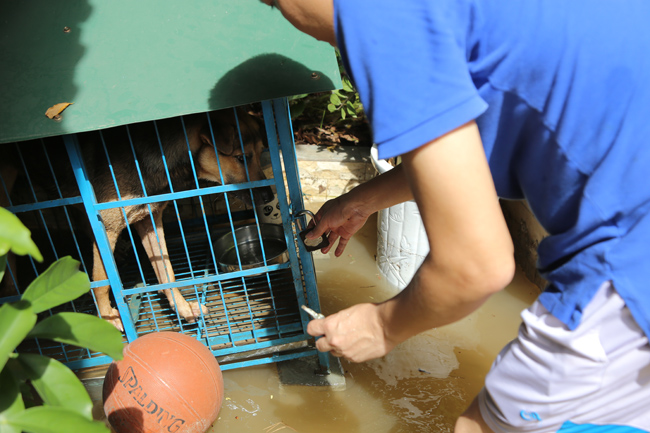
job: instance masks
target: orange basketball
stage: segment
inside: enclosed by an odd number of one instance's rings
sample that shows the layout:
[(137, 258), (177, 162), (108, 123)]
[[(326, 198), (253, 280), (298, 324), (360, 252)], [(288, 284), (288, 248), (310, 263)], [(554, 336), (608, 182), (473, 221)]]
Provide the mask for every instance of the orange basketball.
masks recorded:
[(208, 348), (192, 337), (175, 332), (157, 332), (142, 336), (124, 348), (124, 359), (110, 364), (103, 386), (104, 411), (113, 429), (119, 433), (204, 433), (217, 418), (223, 399), (224, 388), (222, 374), (218, 363)]

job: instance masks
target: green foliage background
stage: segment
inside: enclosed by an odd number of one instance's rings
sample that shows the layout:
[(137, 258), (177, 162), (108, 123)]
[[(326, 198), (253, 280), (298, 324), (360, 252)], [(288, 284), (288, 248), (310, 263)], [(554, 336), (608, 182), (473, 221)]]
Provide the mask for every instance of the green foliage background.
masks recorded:
[[(0, 308), (0, 433), (18, 433), (22, 432), (41, 433), (110, 433), (105, 424), (92, 419), (92, 402), (84, 386), (74, 373), (59, 361), (39, 354), (15, 353), (16, 348), (26, 339), (41, 338), (77, 346), (104, 353), (116, 360), (122, 359), (122, 334), (109, 323), (95, 316), (79, 313), (63, 312), (47, 316), (39, 321), (39, 314), (77, 298), (91, 290), (88, 276), (79, 270), (79, 262), (69, 257), (64, 257), (54, 263), (28, 286), (18, 301), (3, 304)], [(0, 282), (4, 276), (8, 254), (31, 255), (35, 260), (42, 261), (42, 256), (31, 238), (31, 234), (18, 218), (4, 208), (0, 208)]]

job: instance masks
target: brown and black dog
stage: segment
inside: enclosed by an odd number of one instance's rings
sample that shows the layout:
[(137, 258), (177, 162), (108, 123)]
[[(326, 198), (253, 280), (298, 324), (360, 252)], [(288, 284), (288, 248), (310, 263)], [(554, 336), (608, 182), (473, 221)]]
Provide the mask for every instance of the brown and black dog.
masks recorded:
[[(197, 188), (197, 178), (221, 184), (234, 184), (265, 179), (260, 162), (260, 155), (264, 147), (264, 136), (257, 120), (241, 109), (228, 109), (206, 113), (112, 128), (78, 135), (83, 161), (98, 204)], [(112, 252), (120, 234), (129, 224), (136, 229), (160, 284), (176, 282), (169, 258), (162, 223), (162, 214), (168, 202), (154, 201), (150, 203), (101, 210), (100, 215)], [(163, 290), (171, 306), (188, 322), (193, 322), (202, 314), (208, 314), (207, 308), (197, 302), (187, 303), (178, 288)], [(100, 315), (123, 331), (123, 327), (117, 310), (111, 306), (109, 285), (94, 289)], [(233, 193), (248, 204), (264, 204), (274, 199), (271, 187), (253, 188), (253, 200), (248, 190)], [(4, 183), (10, 191), (16, 178), (20, 173), (19, 164), (6, 164), (14, 158), (7, 157), (1, 167)], [(92, 279), (98, 281), (108, 279), (96, 242), (94, 241)], [(61, 189), (77, 186), (74, 179), (63, 179)], [(0, 205), (6, 206), (7, 199), (0, 190)]]

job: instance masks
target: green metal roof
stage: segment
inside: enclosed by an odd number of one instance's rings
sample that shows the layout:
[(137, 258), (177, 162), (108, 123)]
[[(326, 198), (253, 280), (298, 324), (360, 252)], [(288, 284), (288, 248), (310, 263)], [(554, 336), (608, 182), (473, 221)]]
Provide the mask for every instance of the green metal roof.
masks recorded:
[[(89, 130), (223, 108), (277, 97), (328, 90), (340, 87), (340, 78), (333, 48), (294, 29), (279, 12), (255, 0), (172, 1), (168, 0), (32, 0), (0, 3), (0, 143)], [(64, 102), (72, 102), (58, 121), (47, 118), (44, 112), (51, 106)]]

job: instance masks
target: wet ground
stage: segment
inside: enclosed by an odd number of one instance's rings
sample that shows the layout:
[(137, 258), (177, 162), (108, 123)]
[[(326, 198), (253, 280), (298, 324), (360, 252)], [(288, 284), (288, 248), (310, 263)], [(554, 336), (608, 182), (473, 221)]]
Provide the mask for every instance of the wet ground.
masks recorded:
[[(281, 385), (275, 364), (224, 372), (225, 400), (218, 419), (208, 432), (303, 433), (346, 433), (451, 432), (456, 418), (462, 412), (482, 386), (483, 379), (499, 350), (515, 335), (520, 322), (519, 313), (535, 299), (539, 290), (519, 272), (511, 285), (493, 297), (476, 312), (456, 324), (432, 330), (406, 341), (382, 359), (360, 364), (342, 361), (347, 384), (345, 391), (335, 391), (329, 388)], [(357, 303), (380, 301), (393, 295), (396, 291), (380, 275), (374, 260), (376, 232), (374, 221), (370, 221), (352, 240), (341, 258), (314, 252), (319, 291), (323, 312), (329, 314)]]

